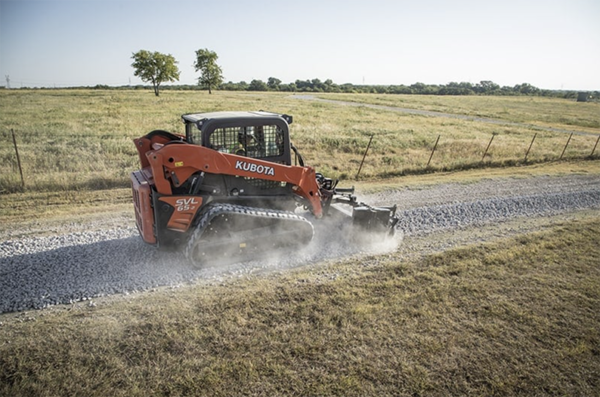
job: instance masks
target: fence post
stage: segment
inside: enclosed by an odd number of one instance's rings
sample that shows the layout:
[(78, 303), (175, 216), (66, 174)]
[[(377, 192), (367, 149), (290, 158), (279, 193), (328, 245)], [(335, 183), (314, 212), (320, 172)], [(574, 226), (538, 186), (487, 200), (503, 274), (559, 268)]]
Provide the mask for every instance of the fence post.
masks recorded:
[(536, 138), (537, 134), (538, 133), (535, 133), (530, 145), (525, 155), (524, 162), (528, 161), (527, 160), (528, 155)]
[(595, 151), (598, 144), (600, 140), (600, 136), (599, 134), (598, 138), (590, 155), (590, 157), (593, 157)]
[(427, 166), (428, 168), (429, 166), (431, 161), (438, 144), (439, 140), (441, 136), (442, 135), (438, 135), (437, 139), (432, 150), (432, 152), (428, 161)]
[(364, 162), (369, 149), (373, 138), (374, 136), (374, 134), (372, 134), (370, 138), (369, 142), (364, 154), (358, 171), (356, 175), (355, 179), (358, 179), (360, 173)]
[(23, 188), (25, 186), (22, 168), (19, 154), (16, 140), (15, 136), (14, 131), (15, 130), (11, 129), (11, 132), (14, 146), (16, 154), (18, 166), (20, 174), (22, 185)]
[(559, 159), (560, 161), (563, 158), (564, 154), (569, 143), (573, 135), (573, 133), (571, 133), (563, 150)]
[(484, 160), (486, 155), (487, 155), (489, 149), (496, 134), (497, 133), (493, 133), (491, 138), (483, 155), (482, 158), (481, 162), (483, 163)]

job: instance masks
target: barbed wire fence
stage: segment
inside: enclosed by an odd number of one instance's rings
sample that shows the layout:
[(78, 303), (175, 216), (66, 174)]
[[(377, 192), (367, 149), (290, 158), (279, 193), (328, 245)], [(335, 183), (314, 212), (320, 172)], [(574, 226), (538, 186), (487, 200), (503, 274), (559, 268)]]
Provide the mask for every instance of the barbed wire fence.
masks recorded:
[[(11, 130), (1, 134), (6, 138), (4, 158), (9, 157), (11, 166), (4, 168), (4, 172), (13, 172), (13, 179), (9, 184), (4, 177), (0, 182), (0, 194), (26, 190), (28, 173), (33, 174), (45, 171), (41, 169), (37, 169), (35, 164), (28, 164), (23, 161), (24, 157), (32, 159), (32, 152), (27, 156), (23, 156), (30, 145), (24, 145), (19, 142), (19, 138), (23, 139), (28, 142), (35, 140), (44, 139), (51, 143), (61, 142), (67, 144), (78, 141), (93, 138), (100, 142), (123, 137), (117, 134), (112, 134), (100, 136), (92, 133), (54, 133), (50, 135)], [(595, 159), (600, 157), (598, 147), (600, 140), (600, 134), (594, 139), (587, 150), (566, 156), (567, 150), (573, 139), (573, 133), (565, 137), (564, 146), (559, 147), (560, 154), (554, 158), (547, 158), (544, 162), (579, 159)], [(530, 141), (524, 142), (523, 148), (514, 147), (515, 157), (511, 159), (496, 159), (496, 163), (502, 160), (512, 160), (517, 164), (528, 164), (530, 160), (530, 155), (536, 151), (536, 140), (539, 140), (537, 131)], [(422, 172), (429, 171), (435, 171), (434, 167), (443, 168), (444, 164), (436, 163), (436, 155), (441, 145), (447, 142), (442, 134), (437, 134), (436, 139), (431, 141), (431, 150), (428, 154), (427, 161), (420, 166)], [(494, 143), (500, 133), (492, 133), (478, 161), (473, 161), (469, 168), (494, 166), (494, 161), (485, 161), (494, 150)], [(377, 139), (377, 134), (371, 134), (369, 141), (364, 150), (358, 169), (353, 177), (359, 179), (365, 162), (368, 158), (371, 146)], [(12, 146), (12, 153), (8, 157), (6, 150), (7, 146)], [(406, 170), (401, 174), (409, 174), (420, 170)], [(477, 142), (477, 147), (480, 147), (480, 142)], [(520, 158), (517, 152), (521, 151)]]
[[(591, 159), (600, 158), (596, 152), (600, 139), (600, 133), (593, 143), (588, 152), (581, 152), (575, 155), (568, 157), (568, 159)], [(426, 163), (421, 166), (423, 171), (431, 169), (433, 160), (437, 150), (443, 140), (441, 134), (438, 134), (434, 142), (432, 140), (431, 150)], [(523, 147), (524, 155), (520, 158), (516, 158), (516, 164), (527, 164), (532, 150), (535, 151), (534, 146), (538, 133), (533, 134), (531, 141), (527, 141), (528, 145)], [(492, 145), (495, 138), (500, 133), (492, 133), (491, 137), (487, 144), (478, 164), (473, 164), (471, 168), (475, 168), (475, 166), (484, 167), (491, 165), (491, 163), (486, 163), (486, 158), (493, 147)], [(545, 161), (545, 162), (566, 160), (565, 154), (572, 140), (574, 133), (570, 133), (562, 149), (560, 156)], [(372, 143), (375, 135), (371, 135), (367, 146), (365, 150), (358, 170), (354, 179), (359, 179), (360, 174)], [(519, 148), (515, 147), (515, 153)]]

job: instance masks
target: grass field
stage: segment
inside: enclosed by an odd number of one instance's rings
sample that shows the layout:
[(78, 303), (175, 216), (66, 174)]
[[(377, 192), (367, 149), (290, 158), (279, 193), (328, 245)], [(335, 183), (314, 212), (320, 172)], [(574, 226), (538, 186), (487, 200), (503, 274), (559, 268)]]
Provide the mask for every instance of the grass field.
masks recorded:
[(357, 102), (438, 112), (496, 119), (501, 120), (563, 129), (596, 132), (600, 129), (600, 108), (598, 103), (579, 103), (573, 100), (565, 99), (537, 97), (519, 97), (469, 96), (429, 96), (365, 94), (361, 95), (345, 94), (331, 94), (323, 97), (329, 99)]
[[(296, 395), (393, 396), (448, 395), (599, 395), (600, 297), (600, 218), (591, 215), (587, 219), (552, 227), (542, 232), (408, 260), (400, 253), (329, 261), (312, 268), (211, 284), (206, 283), (125, 296), (117, 296), (40, 311), (0, 315), (0, 396)], [(122, 225), (133, 220), (127, 174), (138, 167), (137, 154), (131, 140), (156, 128), (182, 132), (179, 115), (195, 111), (264, 109), (293, 115), (292, 137), (308, 163), (329, 176), (345, 178), (363, 192), (450, 182), (466, 183), (491, 178), (600, 173), (600, 161), (587, 159), (596, 137), (575, 135), (565, 154), (566, 161), (557, 162), (568, 136), (525, 127), (501, 126), (454, 119), (433, 118), (293, 99), (284, 94), (166, 91), (158, 99), (149, 91), (55, 90), (0, 90), (0, 157), (5, 167), (0, 176), (0, 233), (16, 231), (16, 236), (60, 232), (63, 225), (88, 227), (89, 221), (109, 217)], [(485, 97), (440, 97), (361, 95), (326, 95), (327, 98), (497, 118), (507, 121), (600, 133), (598, 104), (578, 104), (560, 99)], [(21, 188), (10, 129), (14, 129), (27, 182)], [(352, 181), (371, 133), (375, 137), (359, 182)], [(443, 136), (430, 168), (424, 169), (438, 134)], [(521, 161), (536, 131), (538, 137), (526, 165)], [(481, 157), (493, 133), (495, 139), (482, 168)]]
[(464, 248), (407, 261), (394, 254), (327, 262), (316, 269), (291, 271), (283, 275), (261, 276), (214, 285), (200, 285), (97, 301), (95, 306), (84, 303), (42, 311), (0, 316), (0, 396), (62, 396), (67, 395), (114, 396), (193, 395), (203, 396), (254, 395), (340, 395), (347, 396), (546, 395), (593, 396), (600, 390), (600, 325), (600, 244), (600, 218), (591, 218), (530, 235)]
[[(354, 179), (371, 134), (374, 139), (360, 176), (365, 180), (408, 174), (446, 170), (456, 170), (485, 166), (491, 167), (521, 164), (535, 132), (539, 134), (527, 159), (533, 163), (559, 159), (568, 138), (565, 134), (535, 131), (529, 127), (493, 125), (465, 120), (436, 118), (398, 113), (375, 109), (346, 107), (333, 104), (298, 100), (284, 93), (256, 93), (216, 92), (211, 95), (196, 91), (164, 91), (158, 99), (149, 91), (57, 90), (1, 90), (0, 95), (0, 159), (6, 167), (0, 176), (0, 193), (106, 189), (128, 186), (128, 173), (138, 167), (137, 154), (131, 140), (155, 129), (183, 132), (179, 116), (189, 112), (223, 110), (267, 110), (291, 114), (295, 120), (291, 127), (292, 138), (309, 164), (328, 176), (345, 179)], [(377, 96), (357, 94), (353, 95), (325, 95), (330, 98), (445, 111), (453, 113), (482, 115), (531, 124), (584, 129), (589, 132), (600, 134), (600, 103), (579, 104), (562, 99), (486, 97)], [(565, 159), (586, 158), (591, 152), (597, 136), (573, 136), (564, 155)], [(25, 188), (21, 183), (10, 130), (15, 133), (24, 173)], [(438, 135), (442, 136), (430, 166), (425, 168)], [(493, 133), (496, 137), (483, 163), (481, 158)]]

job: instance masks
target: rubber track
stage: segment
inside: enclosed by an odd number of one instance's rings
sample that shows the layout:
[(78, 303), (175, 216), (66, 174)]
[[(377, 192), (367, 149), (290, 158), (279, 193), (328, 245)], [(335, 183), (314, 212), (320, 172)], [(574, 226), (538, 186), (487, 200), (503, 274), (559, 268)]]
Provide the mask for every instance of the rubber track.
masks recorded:
[(189, 238), (184, 252), (187, 259), (196, 265), (196, 262), (192, 255), (199, 239), (201, 239), (204, 232), (209, 225), (211, 220), (222, 214), (241, 214), (245, 216), (267, 218), (279, 219), (306, 223), (313, 227), (311, 223), (305, 218), (292, 212), (286, 211), (252, 207), (230, 204), (223, 204), (218, 203), (207, 205), (201, 212), (193, 232)]

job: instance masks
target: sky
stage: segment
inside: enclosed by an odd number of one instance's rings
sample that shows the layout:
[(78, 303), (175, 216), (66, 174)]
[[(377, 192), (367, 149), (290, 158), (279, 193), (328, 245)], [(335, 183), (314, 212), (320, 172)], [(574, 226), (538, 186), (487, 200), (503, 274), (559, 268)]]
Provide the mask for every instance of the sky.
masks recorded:
[(51, 87), (108, 85), (117, 86), (142, 83), (134, 74), (131, 55), (141, 49), (173, 55), (178, 62), (181, 84), (196, 84), (200, 73), (194, 71), (195, 51), (206, 48), (217, 53), (225, 81), (247, 82), (275, 77), (286, 83), (298, 80), (331, 79), (335, 83), (382, 85), (441, 84), (490, 80), (502, 86), (529, 83), (539, 88), (573, 90), (600, 90), (600, 0), (319, 0), (194, 0), (0, 0), (0, 86), (21, 87)]

